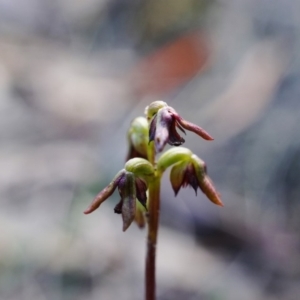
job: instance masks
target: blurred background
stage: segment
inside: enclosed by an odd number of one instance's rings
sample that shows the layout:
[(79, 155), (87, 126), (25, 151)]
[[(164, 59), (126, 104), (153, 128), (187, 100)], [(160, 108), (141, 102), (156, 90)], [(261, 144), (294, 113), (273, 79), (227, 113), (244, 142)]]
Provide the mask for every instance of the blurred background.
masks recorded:
[(0, 300), (143, 299), (144, 285), (145, 230), (140, 231), (134, 223), (126, 233), (122, 232), (121, 218), (112, 211), (119, 197), (116, 193), (93, 214), (86, 216), (82, 213), (96, 195), (123, 166), (127, 152), (126, 133), (131, 119), (143, 114), (145, 106), (157, 99), (165, 100), (186, 119), (203, 127), (216, 139), (212, 142), (205, 142), (191, 133), (186, 136), (186, 146), (207, 162), (209, 174), (222, 196), (224, 208), (214, 206), (200, 193), (196, 197), (192, 189), (183, 189), (175, 199), (166, 173), (163, 181), (161, 219), (158, 249), (158, 300), (183, 299), (244, 299), (291, 300), (300, 298), (300, 184), (300, 143), (298, 126), (300, 118), (300, 1), (294, 0), (150, 0), (89, 0), (83, 1), (59, 0), (0, 0), (0, 200)]

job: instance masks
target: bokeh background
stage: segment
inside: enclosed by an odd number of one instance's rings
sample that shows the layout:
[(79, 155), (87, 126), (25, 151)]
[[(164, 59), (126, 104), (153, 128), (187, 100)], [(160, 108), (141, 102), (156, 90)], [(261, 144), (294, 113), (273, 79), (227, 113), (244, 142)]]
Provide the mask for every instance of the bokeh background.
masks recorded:
[(158, 99), (166, 101), (185, 118), (204, 127), (216, 140), (206, 143), (191, 133), (186, 136), (186, 146), (207, 162), (209, 174), (222, 195), (224, 208), (215, 207), (201, 194), (195, 195), (191, 189), (181, 190), (176, 199), (165, 174), (162, 191), (161, 225), (158, 248), (158, 300), (191, 299), (291, 300), (300, 298), (300, 183), (300, 141), (299, 137), (300, 101), (300, 2), (296, 0), (143, 0), (89, 0), (83, 1), (61, 0), (0, 0), (0, 265), (0, 300), (143, 299), (144, 281), (145, 232), (132, 225), (126, 233), (122, 233), (121, 217), (112, 212), (118, 198), (117, 193), (98, 210), (87, 217), (82, 213), (98, 191), (108, 184), (117, 171), (122, 168), (127, 151), (126, 134), (130, 121), (136, 116), (142, 115), (147, 104)]

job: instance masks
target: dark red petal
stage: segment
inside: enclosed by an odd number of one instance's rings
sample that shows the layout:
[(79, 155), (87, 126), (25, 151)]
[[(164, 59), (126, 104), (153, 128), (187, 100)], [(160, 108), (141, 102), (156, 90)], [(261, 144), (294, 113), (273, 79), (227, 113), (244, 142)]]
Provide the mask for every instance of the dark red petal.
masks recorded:
[(123, 202), (122, 207), (123, 230), (124, 231), (128, 228), (134, 219), (135, 215), (136, 207), (136, 195), (135, 178), (134, 174), (130, 172), (126, 172), (125, 176), (125, 180), (124, 184), (120, 187), (121, 182), (119, 182), (119, 186), (121, 198)]
[[(181, 131), (185, 134), (187, 133), (185, 131), (177, 121), (175, 121), (176, 123), (177, 128), (181, 130), (179, 131)], [(175, 120), (176, 120), (176, 119), (175, 118)]]
[(200, 188), (204, 194), (208, 197), (208, 199), (217, 205), (222, 206), (223, 206), (223, 204), (222, 202), (219, 194), (214, 187), (212, 182), (210, 178), (207, 176), (205, 176), (203, 180), (200, 182), (199, 183)]
[(123, 227), (123, 231), (126, 231), (127, 229), (131, 224), (135, 217), (136, 207), (136, 198), (133, 196), (129, 196), (123, 200), (122, 211)]
[(136, 189), (136, 196), (140, 203), (147, 209), (147, 197), (146, 190), (147, 192), (147, 187), (146, 183), (142, 180), (138, 178), (137, 177), (135, 181)]
[(175, 112), (173, 112), (173, 115), (174, 117), (181, 126), (185, 129), (191, 131), (195, 133), (201, 137), (206, 140), (213, 140), (213, 137), (209, 135), (206, 131), (197, 125), (185, 120)]
[(168, 144), (175, 146), (179, 146), (183, 144), (185, 141), (178, 133), (176, 130), (177, 124), (175, 120), (172, 120), (172, 122), (169, 131), (169, 135)]
[(122, 213), (122, 207), (123, 203), (122, 198), (116, 206), (115, 205), (114, 211), (115, 213), (120, 214)]
[(172, 117), (167, 108), (163, 108), (158, 111), (157, 116), (157, 120), (155, 136), (154, 140), (155, 142), (155, 146), (156, 152), (161, 152), (164, 148), (169, 139), (170, 129), (172, 122)]
[(196, 195), (197, 195), (198, 183), (198, 181), (195, 172), (194, 166), (191, 164), (189, 164), (187, 168), (185, 173), (184, 180), (186, 185), (190, 185), (194, 190)]
[(126, 180), (127, 178), (125, 173), (118, 181), (118, 190), (121, 197), (121, 199), (125, 197), (126, 195), (125, 196), (126, 190), (126, 184), (127, 180)]
[(84, 214), (89, 214), (98, 208), (106, 199), (112, 195), (118, 185), (120, 180), (124, 177), (124, 173), (121, 171), (110, 184), (101, 191), (94, 199), (91, 204), (84, 212)]
[(150, 123), (149, 130), (149, 142), (153, 141), (155, 137), (156, 131), (156, 127), (157, 113), (152, 119)]

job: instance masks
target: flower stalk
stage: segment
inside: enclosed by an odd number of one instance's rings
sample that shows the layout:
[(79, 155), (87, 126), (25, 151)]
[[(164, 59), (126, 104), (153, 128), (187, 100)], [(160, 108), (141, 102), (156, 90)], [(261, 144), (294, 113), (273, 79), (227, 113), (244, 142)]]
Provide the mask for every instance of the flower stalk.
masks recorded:
[(114, 209), (115, 213), (122, 215), (123, 225), (123, 231), (127, 230), (134, 220), (141, 229), (145, 226), (146, 220), (148, 225), (145, 276), (145, 300), (156, 300), (156, 255), (160, 210), (160, 187), (162, 175), (167, 168), (171, 167), (170, 181), (176, 197), (181, 188), (190, 186), (197, 192), (198, 187), (205, 194), (210, 201), (219, 206), (223, 206), (220, 196), (207, 174), (206, 164), (189, 149), (182, 147), (172, 148), (163, 153), (156, 163), (156, 154), (163, 151), (166, 144), (173, 146), (181, 146), (185, 141), (177, 131), (178, 129), (185, 134), (185, 130), (191, 131), (206, 140), (214, 139), (201, 127), (183, 119), (174, 109), (162, 101), (155, 101), (145, 108), (146, 118), (140, 117), (133, 120), (127, 135), (129, 146), (126, 165), (114, 178), (111, 183), (98, 194), (84, 213), (88, 214), (96, 210), (117, 188), (121, 199)]
[(149, 184), (148, 215), (148, 225), (147, 248), (146, 258), (145, 281), (145, 300), (156, 300), (155, 290), (156, 292), (156, 267), (155, 269), (156, 261), (156, 249), (158, 233), (159, 218), (160, 210), (160, 183), (161, 179), (159, 175), (156, 175), (153, 181)]

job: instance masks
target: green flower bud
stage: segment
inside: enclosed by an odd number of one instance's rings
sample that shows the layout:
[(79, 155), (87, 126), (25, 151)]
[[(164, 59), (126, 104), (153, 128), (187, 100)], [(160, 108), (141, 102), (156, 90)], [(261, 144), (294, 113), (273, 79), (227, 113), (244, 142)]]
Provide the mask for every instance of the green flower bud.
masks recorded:
[(149, 127), (146, 118), (142, 117), (136, 117), (132, 122), (128, 131), (127, 138), (128, 136), (129, 149), (127, 157), (126, 161), (127, 160), (128, 160), (135, 157), (139, 157), (147, 159), (148, 136), (148, 129)]
[(148, 105), (145, 109), (145, 114), (147, 118), (148, 121), (150, 121), (153, 116), (158, 112), (158, 110), (164, 107), (168, 106), (166, 102), (160, 101), (158, 101), (160, 100), (152, 102), (149, 106)]

